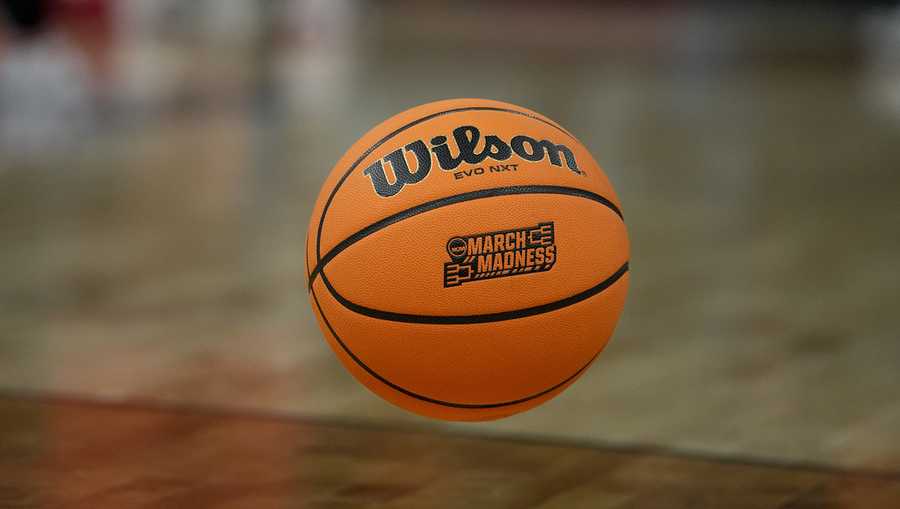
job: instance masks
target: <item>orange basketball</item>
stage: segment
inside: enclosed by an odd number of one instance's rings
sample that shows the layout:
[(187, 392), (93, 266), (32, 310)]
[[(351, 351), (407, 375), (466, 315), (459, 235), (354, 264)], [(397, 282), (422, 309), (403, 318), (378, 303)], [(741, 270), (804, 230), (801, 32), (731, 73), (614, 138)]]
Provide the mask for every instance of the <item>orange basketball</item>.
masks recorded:
[(516, 105), (481, 99), (459, 99), (429, 103), (398, 114), (369, 131), (342, 156), (325, 182), (312, 213), (307, 240), (307, 270), (311, 303), (326, 339), (348, 371), (378, 396), (415, 413), (448, 420), (489, 420), (518, 413), (551, 399), (575, 381), (589, 366), (609, 340), (622, 309), (628, 286), (629, 245), (620, 206), (611, 184), (591, 155), (573, 135), (546, 117)]

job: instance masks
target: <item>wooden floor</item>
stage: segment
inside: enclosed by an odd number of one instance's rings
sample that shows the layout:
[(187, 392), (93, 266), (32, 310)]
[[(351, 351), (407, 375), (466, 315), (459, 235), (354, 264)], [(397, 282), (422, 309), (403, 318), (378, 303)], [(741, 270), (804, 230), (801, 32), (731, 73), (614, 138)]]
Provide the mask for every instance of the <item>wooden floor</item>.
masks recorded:
[(684, 456), (649, 450), (606, 449), (432, 433), (294, 419), (130, 405), (112, 405), (59, 400), (0, 398), (0, 507), (21, 509), (55, 507), (94, 509), (145, 508), (438, 508), (546, 509), (681, 508), (783, 509), (900, 507), (900, 476), (875, 476), (849, 471), (816, 470)]
[[(531, 2), (512, 13), (493, 5), (480, 15), (393, 3), (357, 14), (325, 16), (334, 25), (316, 37), (297, 37), (263, 59), (254, 40), (134, 33), (114, 54), (113, 105), (92, 129), (76, 131), (78, 144), (45, 146), (37, 153), (0, 149), (0, 392), (103, 402), (98, 405), (11, 398), (2, 403), (0, 507), (124, 507), (130, 505), (193, 507), (203, 502), (262, 507), (301, 500), (314, 507), (397, 506), (504, 507), (891, 507), (898, 490), (891, 478), (764, 466), (783, 462), (900, 474), (900, 138), (899, 61), (857, 40), (862, 21), (839, 12), (801, 10), (691, 13), (591, 10), (575, 1), (549, 13)], [(411, 105), (449, 97), (486, 97), (521, 104), (554, 118), (583, 141), (608, 173), (621, 198), (633, 248), (631, 293), (611, 344), (586, 374), (561, 396), (525, 414), (489, 424), (450, 424), (414, 417), (374, 397), (345, 372), (323, 340), (304, 293), (303, 245), (312, 202), (334, 161), (370, 126)], [(221, 410), (222, 414), (106, 406), (133, 402)], [(617, 450), (540, 445), (556, 442), (617, 445)], [(629, 447), (685, 451), (689, 456), (627, 451)], [(454, 503), (454, 495), (472, 498), (470, 505)]]

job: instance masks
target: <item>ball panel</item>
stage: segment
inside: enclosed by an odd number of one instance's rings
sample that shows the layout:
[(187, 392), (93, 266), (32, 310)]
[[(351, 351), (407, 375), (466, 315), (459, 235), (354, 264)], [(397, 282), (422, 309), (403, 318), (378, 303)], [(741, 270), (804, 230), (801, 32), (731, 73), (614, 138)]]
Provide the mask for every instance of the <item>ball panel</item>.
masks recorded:
[[(613, 331), (627, 292), (628, 278), (627, 274), (607, 290), (584, 301), (550, 313), (519, 319), (481, 324), (455, 325), (412, 324), (380, 320), (357, 314), (343, 307), (331, 296), (322, 282), (316, 282), (314, 307), (323, 311), (333, 329), (347, 348), (365, 365), (392, 383), (428, 398), (458, 404), (488, 405), (516, 400), (540, 393), (566, 380), (591, 360), (606, 343)], [(378, 393), (394, 389), (384, 386)], [(336, 351), (344, 350), (337, 344)]]
[[(602, 195), (618, 204), (617, 197), (602, 172), (581, 144), (557, 128), (527, 116), (501, 111), (469, 111), (438, 116), (399, 133), (364, 157), (345, 180), (341, 180), (347, 171), (373, 144), (410, 121), (443, 110), (464, 107), (501, 107), (536, 115), (528, 110), (493, 101), (460, 100), (437, 103), (426, 109), (414, 109), (387, 120), (354, 145), (335, 167), (324, 187), (311, 219), (311, 241), (317, 240), (320, 215), (333, 189), (340, 184), (329, 205), (322, 228), (319, 256), (351, 234), (384, 217), (427, 201), (472, 190), (513, 185), (563, 185), (586, 189)], [(584, 175), (573, 172), (568, 167), (564, 157), (560, 156), (561, 166), (554, 166), (546, 160), (526, 161), (513, 152), (505, 161), (495, 161), (489, 158), (478, 164), (463, 163), (451, 171), (442, 170), (433, 154), (428, 177), (415, 184), (407, 184), (393, 196), (385, 199), (376, 193), (372, 178), (365, 173), (368, 166), (396, 150), (416, 141), (423, 141), (426, 148), (431, 149), (431, 139), (437, 136), (447, 136), (453, 153), (457, 153), (451, 132), (462, 125), (473, 125), (480, 130), (480, 143), (476, 150), (482, 150), (486, 136), (493, 134), (508, 143), (517, 135), (526, 135), (536, 140), (549, 140), (556, 144), (564, 144), (572, 150)], [(407, 150), (404, 157), (411, 170), (416, 167), (416, 157)], [(388, 182), (393, 180), (391, 164), (382, 163)], [(503, 171), (490, 172), (490, 166), (498, 167), (502, 164), (514, 165)], [(485, 171), (480, 175), (464, 173), (480, 167)], [(330, 222), (329, 216), (342, 218)]]
[[(374, 233), (344, 250), (326, 265), (324, 269), (331, 284), (344, 297), (361, 305), (394, 312), (430, 315), (452, 315), (479, 314), (520, 309), (563, 299), (593, 286), (607, 278), (628, 261), (628, 242), (624, 224), (611, 208), (587, 199), (564, 195), (534, 194), (495, 197), (459, 203), (413, 216)], [(445, 274), (461, 265), (466, 270), (484, 268), (497, 262), (509, 264), (509, 272), (543, 267), (534, 263), (536, 253), (544, 261), (552, 247), (553, 262), (548, 270), (484, 279), (471, 279), (446, 288)], [(495, 237), (491, 232), (506, 231), (513, 248), (517, 241), (525, 241), (535, 226), (552, 223), (554, 240), (551, 246), (513, 250), (509, 252), (486, 248), (482, 241)], [(452, 258), (446, 246), (450, 239), (461, 240), (463, 252), (468, 249), (467, 243), (481, 243), (481, 253), (469, 258)]]

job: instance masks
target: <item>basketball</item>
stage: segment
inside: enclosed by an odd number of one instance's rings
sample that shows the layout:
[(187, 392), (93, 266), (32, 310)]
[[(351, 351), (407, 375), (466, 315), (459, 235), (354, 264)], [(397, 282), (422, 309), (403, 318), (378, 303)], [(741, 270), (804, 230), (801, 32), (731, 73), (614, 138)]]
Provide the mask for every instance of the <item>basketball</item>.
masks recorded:
[(310, 301), (325, 338), (348, 371), (378, 396), (407, 410), (434, 418), (471, 421), (497, 419), (530, 409), (561, 393), (585, 372), (610, 340), (624, 304), (629, 280), (629, 245), (620, 203), (609, 180), (586, 148), (567, 130), (545, 116), (516, 105), (483, 99), (456, 99), (429, 103), (400, 113), (370, 130), (341, 157), (324, 183), (313, 210), (308, 231), (306, 264)]

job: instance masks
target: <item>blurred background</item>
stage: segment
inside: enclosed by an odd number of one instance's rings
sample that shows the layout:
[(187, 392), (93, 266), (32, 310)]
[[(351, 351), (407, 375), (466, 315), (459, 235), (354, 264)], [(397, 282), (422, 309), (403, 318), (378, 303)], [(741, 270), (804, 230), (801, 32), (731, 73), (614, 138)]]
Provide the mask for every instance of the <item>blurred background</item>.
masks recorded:
[[(0, 38), (0, 393), (185, 405), (361, 423), (602, 444), (650, 446), (737, 457), (900, 471), (900, 9), (892, 2), (537, 2), (381, 2), (358, 0), (4, 0)], [(303, 245), (312, 202), (335, 160), (366, 130), (394, 113), (422, 103), (452, 97), (483, 97), (520, 104), (554, 118), (581, 139), (604, 167), (621, 196), (633, 246), (632, 288), (622, 321), (610, 346), (578, 384), (543, 407), (499, 422), (459, 425), (420, 419), (382, 402), (347, 375), (322, 338), (306, 300)]]

